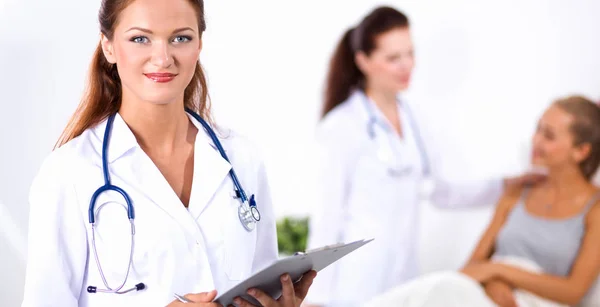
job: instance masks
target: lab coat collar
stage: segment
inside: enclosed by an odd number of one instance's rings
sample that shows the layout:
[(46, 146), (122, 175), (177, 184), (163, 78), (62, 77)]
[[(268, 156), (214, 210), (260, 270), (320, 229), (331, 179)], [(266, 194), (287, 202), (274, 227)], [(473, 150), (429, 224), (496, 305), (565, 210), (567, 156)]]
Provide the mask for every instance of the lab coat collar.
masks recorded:
[[(117, 113), (112, 127), (108, 149), (107, 161), (111, 164), (132, 150), (137, 152), (136, 159), (133, 163), (137, 165), (137, 174), (133, 174), (140, 182), (140, 190), (160, 206), (173, 215), (185, 208), (180, 201), (162, 174), (140, 147), (133, 133), (119, 114)], [(198, 130), (194, 146), (194, 171), (192, 187), (189, 204), (189, 210), (193, 217), (197, 218), (206, 207), (215, 193), (226, 178), (231, 167), (230, 163), (222, 157), (201, 124), (188, 114), (188, 117)], [(94, 128), (94, 133), (99, 140), (98, 152), (102, 152), (102, 143), (107, 121)]]
[[(385, 123), (387, 128), (392, 129), (391, 125), (388, 120), (379, 109), (375, 103), (361, 90), (356, 90), (350, 95), (349, 100), (364, 116), (364, 120), (370, 121), (373, 117), (378, 122)], [(396, 99), (398, 108), (403, 108), (407, 104), (403, 101), (405, 100), (399, 92), (396, 96)], [(391, 133), (391, 130), (387, 131)]]
[[(188, 113), (189, 120), (195, 125), (198, 130), (195, 143), (194, 160), (194, 171), (192, 192), (189, 209), (191, 214), (196, 218), (200, 215), (215, 193), (220, 186), (227, 177), (232, 167), (230, 163), (222, 157), (213, 141), (200, 123)], [(224, 145), (223, 150), (228, 153)]]
[[(122, 118), (119, 113), (116, 113), (109, 138), (109, 144), (107, 154), (107, 159), (108, 163), (112, 163), (123, 155), (137, 146), (137, 141), (133, 133)], [(100, 144), (98, 151), (101, 156), (102, 152), (104, 134), (106, 130), (107, 122), (106, 118), (102, 123), (96, 126), (93, 131)]]

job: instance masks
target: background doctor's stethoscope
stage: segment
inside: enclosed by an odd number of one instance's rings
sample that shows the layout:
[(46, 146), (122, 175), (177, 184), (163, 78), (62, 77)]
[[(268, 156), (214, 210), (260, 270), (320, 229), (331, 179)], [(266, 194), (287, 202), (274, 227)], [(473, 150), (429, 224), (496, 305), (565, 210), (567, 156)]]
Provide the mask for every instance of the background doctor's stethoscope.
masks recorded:
[(414, 170), (415, 166), (402, 157), (407, 145), (406, 138), (414, 138), (414, 139), (422, 166), (422, 174), (429, 175), (430, 170), (429, 159), (425, 149), (420, 131), (413, 114), (408, 104), (400, 100), (397, 103), (401, 113), (404, 112), (405, 116), (400, 116), (408, 121), (404, 125), (405, 129), (412, 133), (405, 133), (402, 138), (395, 134), (390, 124), (381, 116), (377, 116), (375, 107), (373, 102), (365, 96), (361, 101), (368, 115), (368, 120), (366, 126), (366, 131), (372, 143), (367, 146), (375, 146), (377, 158), (382, 163), (387, 166), (387, 172), (389, 176), (397, 177), (411, 174)]

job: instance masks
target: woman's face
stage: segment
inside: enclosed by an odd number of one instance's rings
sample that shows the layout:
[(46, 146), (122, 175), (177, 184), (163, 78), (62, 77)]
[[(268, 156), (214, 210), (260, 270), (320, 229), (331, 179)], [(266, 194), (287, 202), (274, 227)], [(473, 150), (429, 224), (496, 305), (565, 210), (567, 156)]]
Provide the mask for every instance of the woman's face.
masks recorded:
[(104, 53), (108, 61), (116, 64), (122, 85), (124, 102), (131, 98), (156, 104), (166, 104), (183, 99), (184, 91), (192, 79), (201, 48), (201, 34), (198, 29), (198, 21), (196, 12), (188, 0), (136, 0), (119, 14), (112, 41), (103, 36), (102, 42)]
[(570, 128), (574, 121), (574, 117), (556, 105), (554, 105), (547, 109), (540, 119), (535, 133), (533, 137), (532, 164), (536, 166), (548, 167), (548, 169), (566, 167), (564, 166), (575, 167), (588, 156), (588, 145), (578, 146), (575, 145), (573, 134)]
[(414, 64), (413, 51), (413, 44), (408, 27), (391, 29), (377, 36), (375, 40), (375, 49), (367, 56), (363, 53), (358, 53), (356, 59), (357, 64), (367, 79), (367, 86), (375, 88), (383, 91), (396, 92), (407, 89), (409, 85)]

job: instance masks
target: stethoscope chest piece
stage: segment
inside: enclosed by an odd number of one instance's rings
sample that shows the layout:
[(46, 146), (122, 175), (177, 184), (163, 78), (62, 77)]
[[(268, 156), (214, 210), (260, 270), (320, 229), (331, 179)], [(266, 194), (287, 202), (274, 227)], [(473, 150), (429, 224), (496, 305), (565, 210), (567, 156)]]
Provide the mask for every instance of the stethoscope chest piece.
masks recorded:
[(253, 194), (248, 201), (242, 201), (238, 208), (238, 214), (240, 221), (244, 228), (248, 231), (253, 231), (256, 227), (256, 223), (261, 219), (260, 213), (257, 207), (254, 198)]
[(255, 221), (259, 221), (260, 219), (260, 213), (256, 207), (251, 207), (251, 212), (252, 216)]

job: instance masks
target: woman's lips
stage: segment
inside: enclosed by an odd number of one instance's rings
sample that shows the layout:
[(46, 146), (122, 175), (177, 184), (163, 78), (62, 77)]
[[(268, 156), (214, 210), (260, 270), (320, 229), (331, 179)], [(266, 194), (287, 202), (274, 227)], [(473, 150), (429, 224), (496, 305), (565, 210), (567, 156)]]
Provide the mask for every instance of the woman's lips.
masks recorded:
[(145, 76), (154, 82), (165, 83), (172, 81), (177, 75), (176, 74), (168, 73), (146, 73)]

